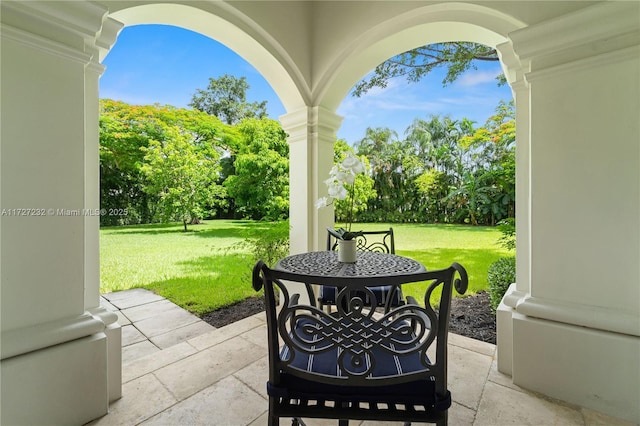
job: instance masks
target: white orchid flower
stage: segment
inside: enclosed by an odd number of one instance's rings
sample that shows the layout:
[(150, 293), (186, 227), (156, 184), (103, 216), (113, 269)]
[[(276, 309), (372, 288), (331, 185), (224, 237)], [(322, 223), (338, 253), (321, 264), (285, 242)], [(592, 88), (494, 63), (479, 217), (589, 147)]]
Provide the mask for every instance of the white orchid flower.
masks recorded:
[(343, 183), (352, 184), (354, 180), (354, 176), (351, 173), (343, 171), (339, 171), (335, 178), (338, 182)]
[(315, 206), (317, 210), (318, 209), (328, 206), (329, 202), (329, 199), (326, 197), (321, 197), (315, 202)]
[(347, 195), (347, 190), (343, 185), (338, 183), (339, 184), (334, 184), (330, 186), (329, 186), (328, 190), (329, 196), (333, 198), (342, 200), (346, 199)]
[(355, 174), (361, 173), (365, 171), (364, 164), (360, 160), (360, 159), (351, 153), (349, 153), (346, 158), (342, 162), (342, 166), (343, 168), (351, 171)]
[(341, 229), (342, 233), (338, 234), (334, 234), (337, 238), (344, 239), (352, 239), (357, 233), (351, 233), (351, 222), (353, 217), (355, 190), (354, 188), (356, 176), (360, 173), (365, 173), (365, 168), (364, 163), (356, 156), (352, 152), (348, 153), (343, 161), (333, 166), (329, 173), (329, 178), (323, 181), (328, 189), (328, 197), (322, 197), (317, 200), (315, 204), (317, 209), (333, 204), (334, 199), (345, 200), (350, 194), (351, 198), (346, 222), (347, 230)]

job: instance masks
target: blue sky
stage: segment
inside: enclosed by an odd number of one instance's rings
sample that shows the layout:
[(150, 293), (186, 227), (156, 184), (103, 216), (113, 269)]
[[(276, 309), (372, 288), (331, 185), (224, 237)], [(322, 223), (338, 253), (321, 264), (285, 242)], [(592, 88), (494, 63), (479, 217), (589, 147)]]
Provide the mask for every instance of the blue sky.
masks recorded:
[[(116, 43), (103, 62), (107, 68), (100, 81), (100, 97), (113, 99), (139, 105), (160, 103), (186, 108), (196, 90), (207, 88), (209, 80), (227, 74), (246, 78), (250, 86), (246, 96), (250, 102), (268, 100), (267, 106), (269, 117), (276, 119), (287, 111), (267, 82), (253, 66), (225, 46), (205, 36), (180, 28), (157, 25), (140, 25), (123, 29)], [(452, 85), (442, 88), (442, 72), (435, 72), (419, 82), (411, 84), (401, 79), (391, 81), (387, 88), (373, 90), (358, 99), (348, 94), (336, 112), (345, 118), (337, 135), (351, 144), (363, 138), (367, 127), (387, 127), (396, 131), (400, 137), (415, 118), (427, 119), (431, 115), (450, 116), (454, 119), (469, 118), (479, 126), (493, 113), (500, 100), (509, 100), (513, 97), (508, 86), (497, 87), (495, 78), (500, 72), (499, 63), (487, 63), (477, 70), (468, 72)]]

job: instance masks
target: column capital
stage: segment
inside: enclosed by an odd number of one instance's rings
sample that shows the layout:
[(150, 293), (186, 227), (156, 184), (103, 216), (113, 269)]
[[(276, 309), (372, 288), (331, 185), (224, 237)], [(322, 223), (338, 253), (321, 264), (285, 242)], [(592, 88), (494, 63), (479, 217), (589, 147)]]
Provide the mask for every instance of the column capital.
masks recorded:
[(535, 71), (572, 62), (581, 59), (637, 45), (640, 39), (640, 24), (638, 17), (640, 10), (640, 4), (636, 2), (601, 2), (589, 7), (546, 21), (514, 31), (508, 35), (520, 60), (523, 64), (530, 63), (531, 71)]
[(108, 9), (102, 5), (90, 2), (81, 2), (19, 1), (5, 0), (0, 3), (2, 23), (2, 36), (51, 54), (85, 63), (101, 61), (114, 43), (123, 24), (113, 19), (108, 17)]
[(289, 134), (289, 142), (294, 143), (307, 140), (309, 137), (313, 139), (317, 136), (319, 142), (327, 142), (333, 144), (335, 138), (335, 134), (341, 125), (343, 117), (321, 106), (308, 106), (283, 115), (279, 117), (284, 130)]

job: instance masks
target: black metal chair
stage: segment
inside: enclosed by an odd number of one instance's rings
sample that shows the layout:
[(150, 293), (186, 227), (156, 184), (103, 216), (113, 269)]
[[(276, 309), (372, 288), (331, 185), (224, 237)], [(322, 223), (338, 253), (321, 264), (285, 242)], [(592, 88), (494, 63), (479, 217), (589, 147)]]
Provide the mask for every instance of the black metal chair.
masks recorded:
[[(446, 426), (451, 399), (447, 386), (447, 348), (449, 313), (453, 287), (461, 294), (467, 290), (467, 275), (463, 267), (454, 262), (448, 269), (416, 273), (402, 278), (402, 282), (430, 282), (425, 293), (425, 308), (410, 301), (385, 314), (363, 307), (362, 300), (357, 296), (346, 303), (347, 309), (343, 308), (342, 298), (348, 293), (347, 288), (339, 292), (336, 312), (327, 313), (317, 307), (299, 304), (299, 294), (291, 294), (281, 280), (293, 281), (290, 274), (269, 268), (260, 260), (253, 269), (253, 286), (256, 291), (264, 288), (268, 333), (269, 377), (267, 384), (269, 403), (269, 426), (278, 425), (281, 417), (292, 418), (292, 425), (303, 425), (302, 418), (338, 419), (340, 425), (348, 425), (348, 419), (414, 422), (428, 422)], [(431, 306), (431, 296), (437, 287), (443, 288), (436, 311)], [(351, 279), (348, 286), (365, 291), (366, 280)], [(427, 350), (435, 344), (435, 359), (427, 357)], [(279, 291), (282, 304), (279, 308), (276, 302), (276, 295)]]
[[(361, 251), (375, 252), (395, 254), (395, 242), (393, 229), (391, 226), (388, 230), (376, 231), (362, 231), (356, 238), (356, 250)], [(368, 288), (375, 295), (375, 300), (371, 297), (364, 298), (367, 306), (374, 306), (390, 308), (404, 304), (404, 299), (400, 288), (397, 288), (392, 292), (392, 286), (377, 286)], [(336, 302), (337, 291), (336, 287), (330, 286), (320, 286), (317, 300), (321, 310), (326, 306), (335, 306)], [(335, 251), (338, 247), (338, 240), (328, 232), (327, 239), (326, 249)], [(389, 296), (390, 298), (388, 307), (386, 304)]]

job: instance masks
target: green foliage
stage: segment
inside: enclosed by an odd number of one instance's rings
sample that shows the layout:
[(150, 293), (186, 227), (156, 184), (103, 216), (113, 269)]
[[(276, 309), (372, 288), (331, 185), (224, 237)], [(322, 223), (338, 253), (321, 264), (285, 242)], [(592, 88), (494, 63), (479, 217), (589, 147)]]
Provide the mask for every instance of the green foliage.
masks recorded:
[(245, 218), (258, 220), (262, 219), (273, 221), (288, 217), (289, 205), (289, 149), (285, 133), (278, 122), (270, 119), (246, 119), (236, 126), (240, 136), (235, 157), (235, 174), (229, 176), (224, 183), (230, 197), (234, 199), (236, 212)]
[(143, 149), (145, 153), (145, 163), (141, 168), (149, 183), (144, 188), (146, 192), (158, 196), (158, 201), (160, 218), (165, 222), (179, 220), (183, 222), (185, 232), (189, 222), (196, 222), (207, 214), (208, 207), (220, 202), (224, 196), (224, 188), (216, 183), (218, 176), (219, 166), (218, 159), (220, 154), (212, 149), (203, 149), (197, 147), (189, 134), (183, 134), (179, 128), (175, 127), (165, 129), (166, 139), (162, 142), (151, 140), (148, 147)]
[(290, 249), (290, 243), (289, 234), (290, 230), (289, 221), (285, 221), (273, 222), (261, 227), (251, 229), (246, 238), (237, 247), (248, 250), (251, 256), (251, 266), (259, 260), (264, 261), (268, 266), (273, 267), (281, 259), (289, 255)]
[(266, 117), (266, 107), (267, 101), (249, 103), (246, 99), (246, 93), (250, 86), (247, 82), (245, 77), (237, 78), (237, 77), (226, 74), (219, 78), (210, 78), (208, 87), (205, 89), (197, 89), (189, 106), (217, 117), (228, 125), (236, 124), (246, 118), (262, 118)]
[(488, 289), (492, 310), (495, 312), (510, 285), (516, 281), (516, 261), (515, 257), (504, 257), (491, 264), (488, 269), (487, 274)]
[[(499, 57), (495, 49), (481, 44), (466, 42), (447, 42), (422, 46), (395, 56), (378, 65), (370, 77), (361, 81), (354, 87), (353, 95), (359, 97), (375, 87), (385, 88), (391, 78), (404, 77), (410, 82), (417, 82), (437, 67), (447, 67), (447, 72), (442, 82), (443, 86), (452, 83), (466, 71), (471, 68), (476, 69), (476, 61), (498, 61)], [(497, 79), (499, 85), (507, 82), (503, 75)]]
[[(133, 106), (109, 100), (101, 102), (102, 112), (100, 122), (101, 208), (129, 210), (128, 217), (103, 216), (102, 225), (126, 224), (180, 219), (186, 222), (205, 217), (230, 217), (272, 221), (287, 218), (289, 211), (289, 157), (287, 137), (278, 122), (268, 119), (246, 119), (231, 127), (224, 124), (217, 118), (200, 111), (161, 106)], [(475, 128), (469, 120), (435, 116), (425, 119), (417, 119), (406, 129), (404, 139), (386, 128), (368, 128), (364, 138), (351, 147), (342, 139), (335, 142), (335, 160), (339, 161), (346, 152), (357, 152), (369, 170), (366, 175), (358, 175), (355, 182), (354, 222), (464, 223), (476, 225), (494, 225), (501, 220), (515, 217), (515, 127), (513, 103), (502, 102), (483, 127)], [(336, 222), (347, 222), (350, 209), (346, 200), (336, 200), (335, 205)], [(191, 170), (202, 161), (210, 165), (201, 173), (172, 173), (162, 168)], [(196, 184), (184, 184), (184, 179), (190, 180)], [(152, 166), (152, 151), (157, 152)], [(190, 191), (194, 192), (193, 197), (185, 197)]]
[[(233, 144), (235, 132), (215, 117), (198, 111), (157, 105), (149, 106), (137, 106), (107, 99), (100, 101), (100, 175), (101, 207), (107, 209), (119, 209), (128, 211), (128, 216), (101, 216), (101, 225), (113, 225), (154, 222), (158, 220), (160, 214), (165, 214), (166, 210), (159, 196), (161, 190), (153, 191), (148, 189), (159, 182), (149, 182), (150, 173), (148, 159), (149, 147), (160, 145), (169, 151), (169, 145), (184, 147), (188, 144), (185, 152), (198, 155), (209, 160), (219, 158), (222, 148)], [(158, 165), (166, 163), (158, 159)], [(147, 167), (147, 172), (143, 172), (143, 167)], [(164, 207), (158, 212), (158, 206)]]
[(355, 145), (358, 154), (366, 156), (371, 165), (371, 175), (376, 195), (357, 216), (357, 221), (375, 221), (441, 223), (466, 223), (476, 225), (493, 225), (500, 220), (515, 215), (515, 132), (512, 103), (501, 103), (484, 128), (475, 129), (469, 120), (453, 120), (448, 117), (431, 116), (428, 120), (415, 119), (405, 132), (406, 138), (401, 141), (397, 135), (388, 129), (368, 129), (365, 137)]
[(508, 250), (515, 250), (516, 246), (516, 237), (515, 218), (508, 218), (499, 222), (497, 226), (502, 235), (499, 240), (499, 244), (504, 248)]

